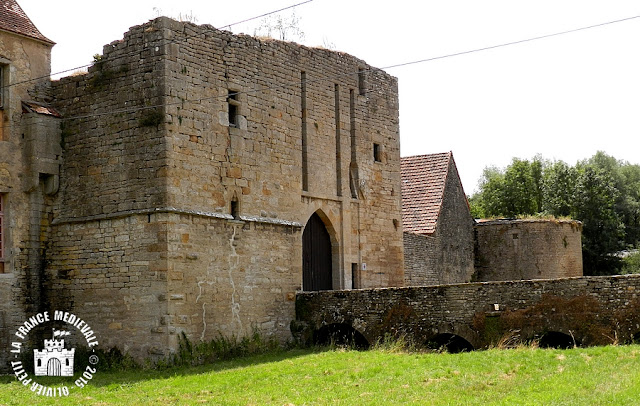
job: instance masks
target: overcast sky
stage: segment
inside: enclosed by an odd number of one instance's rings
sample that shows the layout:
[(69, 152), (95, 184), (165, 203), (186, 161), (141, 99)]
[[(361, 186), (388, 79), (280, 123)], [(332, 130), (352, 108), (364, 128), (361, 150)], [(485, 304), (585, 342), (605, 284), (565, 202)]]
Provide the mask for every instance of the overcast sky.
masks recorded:
[[(473, 194), (485, 166), (507, 166), (513, 157), (530, 158), (537, 154), (572, 164), (601, 150), (619, 159), (640, 164), (640, 17), (564, 35), (385, 70), (399, 79), (401, 156), (453, 151), (466, 194)], [(377, 1), (373, 0), (315, 0), (294, 9), (305, 35), (304, 44), (312, 46), (332, 44), (338, 50), (352, 54), (379, 68), (458, 53), (633, 17), (640, 16), (640, 3), (636, 0), (484, 0)], [(192, 14), (199, 23), (220, 27), (296, 3), (303, 0), (242, 0), (224, 1), (112, 0), (105, 2), (78, 0), (17, 0), (43, 34), (57, 43), (53, 51), (52, 71), (57, 72), (90, 63), (93, 55), (102, 52), (102, 46), (122, 37), (129, 27), (143, 23), (159, 14), (175, 17)], [(233, 26), (233, 32), (252, 34), (260, 19), (249, 23)]]

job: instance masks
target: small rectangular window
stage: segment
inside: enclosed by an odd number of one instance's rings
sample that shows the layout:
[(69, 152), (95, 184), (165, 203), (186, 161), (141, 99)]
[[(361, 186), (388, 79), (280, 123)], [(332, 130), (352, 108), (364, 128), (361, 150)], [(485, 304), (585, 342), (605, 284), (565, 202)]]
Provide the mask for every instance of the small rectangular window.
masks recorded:
[(238, 127), (238, 120), (237, 118), (239, 113), (239, 109), (240, 103), (238, 100), (238, 91), (229, 90), (227, 99), (228, 105), (228, 119), (230, 127)]
[(236, 197), (234, 196), (230, 203), (230, 213), (235, 220), (240, 220), (239, 207), (239, 203)]
[(5, 238), (4, 217), (5, 195), (0, 193), (0, 274), (5, 272), (5, 265), (4, 260), (5, 262), (4, 249)]
[(374, 161), (377, 162), (382, 162), (381, 155), (381, 149), (380, 144), (374, 143), (373, 146), (373, 153)]

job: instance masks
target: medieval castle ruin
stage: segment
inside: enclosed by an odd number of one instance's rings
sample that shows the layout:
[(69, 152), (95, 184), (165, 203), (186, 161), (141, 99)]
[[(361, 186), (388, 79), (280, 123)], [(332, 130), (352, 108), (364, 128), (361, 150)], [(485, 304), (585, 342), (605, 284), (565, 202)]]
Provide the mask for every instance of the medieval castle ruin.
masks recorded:
[(12, 331), (33, 313), (46, 310), (74, 311), (95, 328), (102, 348), (117, 347), (141, 359), (165, 357), (175, 349), (182, 332), (193, 341), (209, 340), (221, 333), (242, 336), (257, 329), (282, 341), (290, 340), (298, 291), (363, 289), (511, 279), (537, 279), (581, 275), (580, 226), (577, 222), (503, 221), (474, 224), (451, 153), (400, 159), (397, 79), (348, 54), (272, 40), (262, 40), (161, 17), (131, 29), (119, 40), (107, 45), (88, 72), (54, 81), (49, 80), (52, 41), (40, 33), (14, 0), (0, 1), (0, 239), (0, 348), (7, 348)]

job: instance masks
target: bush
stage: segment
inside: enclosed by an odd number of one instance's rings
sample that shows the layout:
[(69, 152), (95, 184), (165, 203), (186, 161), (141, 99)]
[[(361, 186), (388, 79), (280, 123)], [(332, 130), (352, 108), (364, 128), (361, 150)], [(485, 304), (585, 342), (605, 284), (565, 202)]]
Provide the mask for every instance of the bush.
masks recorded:
[(622, 261), (622, 265), (621, 274), (635, 274), (640, 273), (640, 250), (635, 250), (623, 257)]

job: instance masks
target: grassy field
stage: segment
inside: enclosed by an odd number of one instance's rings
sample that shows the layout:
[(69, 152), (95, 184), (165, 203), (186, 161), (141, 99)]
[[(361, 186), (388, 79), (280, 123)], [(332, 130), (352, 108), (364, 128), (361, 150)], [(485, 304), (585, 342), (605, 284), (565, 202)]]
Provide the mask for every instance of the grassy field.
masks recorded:
[(121, 372), (99, 372), (86, 388), (75, 390), (68, 398), (52, 399), (35, 396), (12, 376), (0, 377), (0, 405), (72, 404), (109, 405), (113, 404), (134, 405), (364, 405), (397, 404), (440, 405), (640, 405), (640, 346), (611, 346), (564, 350), (525, 348), (506, 350), (493, 350), (454, 354), (405, 352), (385, 348), (361, 352), (346, 350), (298, 350), (260, 355), (196, 367), (173, 368), (162, 371), (140, 370)]

